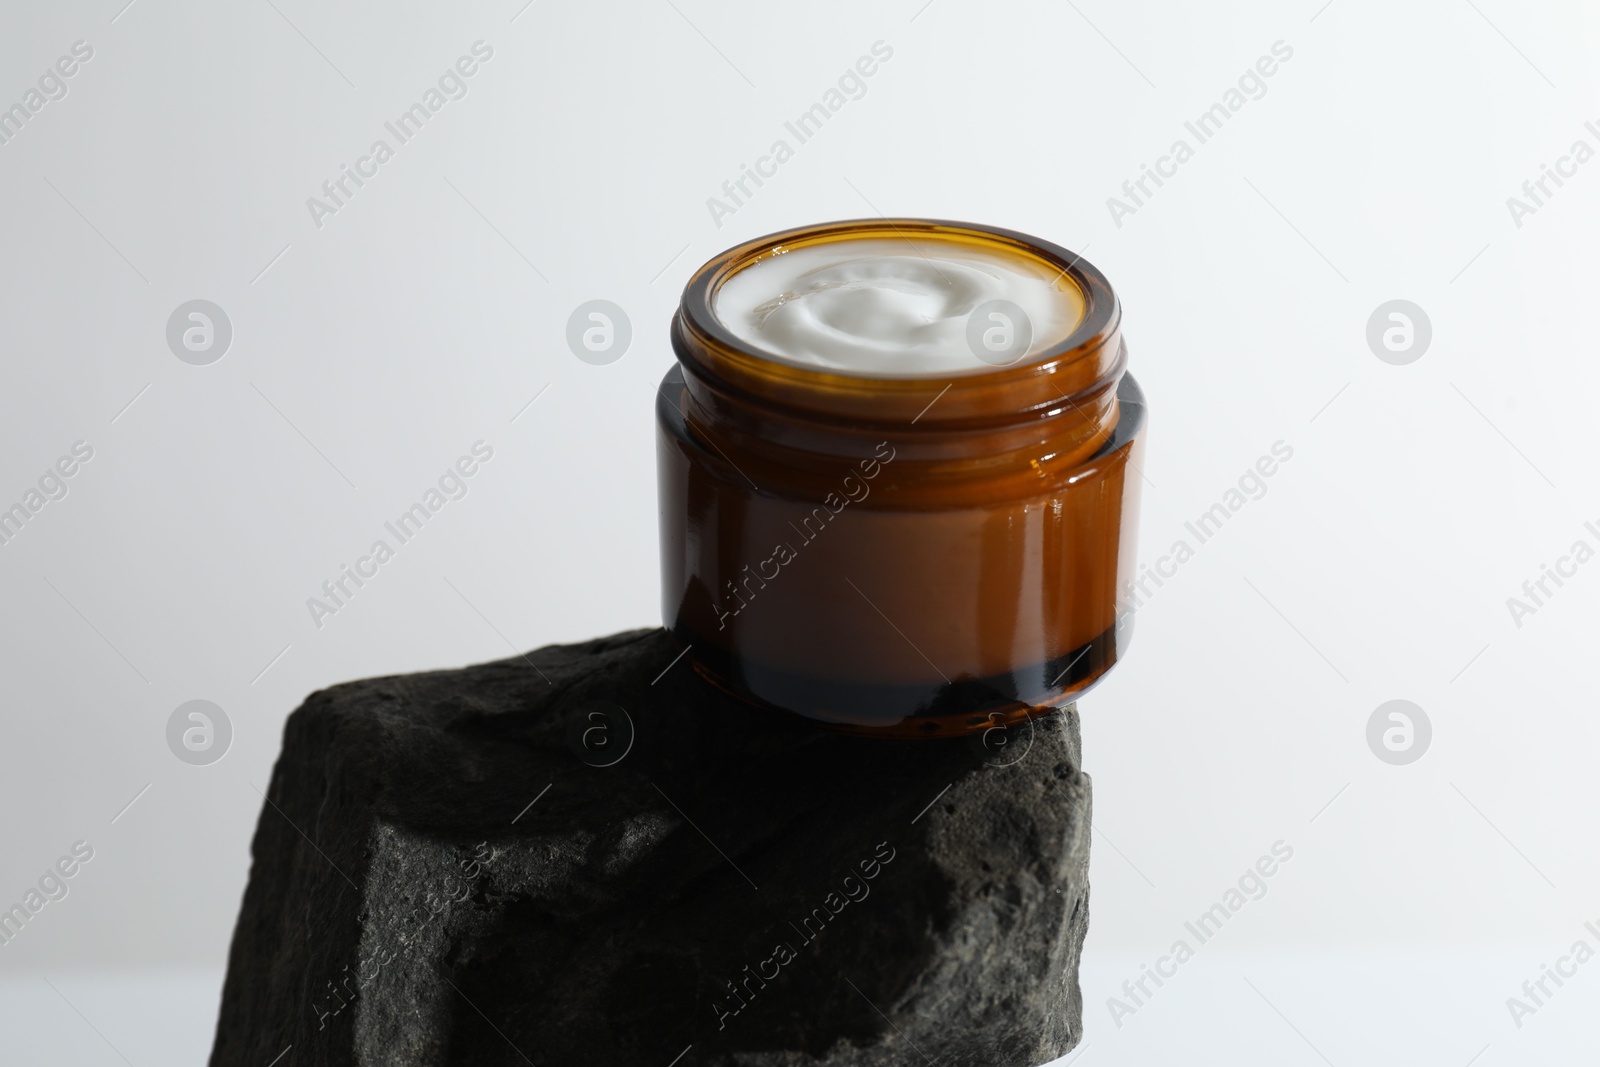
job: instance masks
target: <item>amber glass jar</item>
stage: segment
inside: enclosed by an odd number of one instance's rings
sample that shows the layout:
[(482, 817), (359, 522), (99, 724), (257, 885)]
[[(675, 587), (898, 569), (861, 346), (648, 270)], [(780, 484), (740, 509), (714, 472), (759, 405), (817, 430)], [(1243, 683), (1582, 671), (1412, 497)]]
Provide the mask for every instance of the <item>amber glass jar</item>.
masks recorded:
[[(978, 731), (1078, 697), (1101, 678), (1124, 650), (1131, 628), (1119, 624), (1119, 591), (1133, 576), (1145, 402), (1126, 365), (1118, 301), (1100, 271), (1063, 248), (1022, 234), (974, 225), (917, 219), (874, 219), (832, 223), (771, 235), (729, 250), (702, 267), (688, 283), (670, 332), (677, 359), (657, 394), (658, 450), (664, 620), (704, 679), (750, 702), (881, 735), (942, 736)], [(714, 312), (717, 289), (734, 273), (804, 245), (866, 239), (904, 239), (923, 249), (943, 243), (1034, 257), (1058, 271), (1056, 286), (1076, 286), (1083, 305), (1082, 320), (1064, 341), (1014, 364), (910, 378), (827, 371), (774, 358), (735, 337)]]

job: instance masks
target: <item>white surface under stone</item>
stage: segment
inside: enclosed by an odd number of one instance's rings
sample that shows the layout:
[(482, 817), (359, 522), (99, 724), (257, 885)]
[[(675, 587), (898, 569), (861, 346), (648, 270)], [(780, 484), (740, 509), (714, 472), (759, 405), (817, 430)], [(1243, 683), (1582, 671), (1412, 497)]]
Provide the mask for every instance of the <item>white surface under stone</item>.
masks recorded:
[[(1536, 976), (1541, 946), (1446, 952), (1417, 949), (1278, 954), (1203, 949), (1118, 1028), (1105, 1003), (1151, 959), (1088, 951), (1083, 966), (1086, 1042), (1055, 1064), (1091, 1067), (1147, 1067), (1158, 1064), (1228, 1067), (1486, 1067), (1591, 1065), (1596, 1061), (1593, 1022), (1600, 1004), (1600, 972), (1580, 972), (1517, 1029), (1504, 1004), (1526, 977)], [(206, 1062), (223, 981), (220, 969), (90, 970), (0, 971), (0, 1063), (68, 1067), (175, 1067)], [(275, 1067), (294, 1067), (293, 1049)]]

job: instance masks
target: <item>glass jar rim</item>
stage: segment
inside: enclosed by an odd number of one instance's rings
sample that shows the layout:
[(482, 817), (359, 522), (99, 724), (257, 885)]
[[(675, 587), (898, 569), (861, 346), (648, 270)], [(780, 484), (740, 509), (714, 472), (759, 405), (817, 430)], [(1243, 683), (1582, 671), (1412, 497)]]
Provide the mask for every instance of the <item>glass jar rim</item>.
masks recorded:
[[(846, 418), (901, 423), (921, 415), (931, 389), (945, 383), (939, 412), (927, 421), (943, 423), (992, 418), (1006, 408), (1012, 417), (1044, 412), (1112, 388), (1125, 363), (1119, 350), (1120, 304), (1104, 274), (1080, 255), (1037, 237), (998, 227), (937, 219), (879, 217), (822, 223), (773, 233), (732, 247), (701, 266), (685, 286), (672, 333), (673, 348), (687, 370), (740, 393), (783, 407)], [(1078, 323), (1059, 343), (1014, 364), (915, 376), (889, 376), (789, 362), (766, 353), (733, 333), (715, 313), (717, 290), (732, 275), (792, 248), (857, 239), (922, 237), (1001, 248), (1060, 269), (1054, 285), (1065, 279), (1080, 291), (1084, 310)]]

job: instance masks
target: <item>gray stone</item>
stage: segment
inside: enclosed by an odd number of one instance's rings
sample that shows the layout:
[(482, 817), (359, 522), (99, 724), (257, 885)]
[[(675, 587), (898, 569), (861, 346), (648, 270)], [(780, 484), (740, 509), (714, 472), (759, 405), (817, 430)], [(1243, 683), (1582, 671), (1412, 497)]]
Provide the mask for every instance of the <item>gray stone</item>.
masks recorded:
[(709, 689), (661, 630), (632, 632), (468, 668), (356, 682), (315, 693), (291, 716), (253, 844), (253, 867), (232, 945), (212, 1065), (264, 1067), (292, 1046), (278, 1066), (537, 1065), (541, 1067), (857, 1067), (936, 1062), (942, 1067), (1030, 1067), (1066, 1053), (1082, 1036), (1077, 966), (1087, 924), (1090, 782), (1082, 772), (1077, 712), (1070, 707), (976, 744), (968, 740), (872, 740), (817, 729), (805, 721), (751, 709)]

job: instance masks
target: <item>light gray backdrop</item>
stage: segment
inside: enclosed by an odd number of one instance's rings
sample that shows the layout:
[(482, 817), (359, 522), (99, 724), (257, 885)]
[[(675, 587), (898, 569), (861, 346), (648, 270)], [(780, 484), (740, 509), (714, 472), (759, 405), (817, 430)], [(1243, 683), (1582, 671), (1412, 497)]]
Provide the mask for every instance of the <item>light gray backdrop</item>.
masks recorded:
[[(256, 818), (285, 717), (310, 690), (359, 676), (451, 666), (658, 621), (652, 390), (671, 360), (665, 327), (685, 276), (725, 246), (784, 226), (881, 213), (972, 219), (1032, 232), (1088, 254), (1121, 292), (1133, 366), (1152, 403), (1140, 555), (1153, 565), (1187, 541), (1139, 612), (1132, 654), (1082, 707), (1096, 795), (1093, 920), (1085, 980), (1089, 1062), (1324, 1063), (1569, 1063), (1591, 1056), (1600, 967), (1575, 963), (1574, 942), (1599, 947), (1594, 663), (1600, 543), (1593, 314), (1600, 201), (1599, 15), (1588, 5), (1474, 0), (1134, 3), (825, 2), (758, 7), (715, 0), (636, 0), (623, 4), (120, 0), (64, 5), (8, 1), (0, 34), (0, 117), (0, 506), (22, 505), (0, 550), (5, 725), (0, 750), (0, 905), (20, 901), (79, 840), (94, 851), (0, 954), (0, 1031), (21, 1062), (158, 1064), (203, 1056)], [(314, 620), (307, 604), (479, 440), (493, 458), (336, 613)], [(626, 310), (632, 344), (609, 366), (580, 362), (565, 343), (568, 315), (593, 298)], [(203, 766), (174, 755), (168, 720), (191, 699), (221, 707), (233, 732), (224, 758)], [(1185, 929), (1279, 841), (1294, 851), (1204, 946)], [(794, 154), (737, 203), (721, 190), (782, 139)], [(1123, 991), (1182, 938), (1197, 950), (1163, 985)], [(818, 102), (838, 107), (803, 145), (783, 125)], [(839, 79), (880, 41), (893, 55), (860, 82)], [(384, 126), (420, 102), (428, 121), (404, 143)], [(1293, 454), (1260, 483), (1241, 477), (1280, 442)], [(1228, 517), (1203, 544), (1186, 525), (1220, 502)], [(1531, 995), (1545, 964), (1573, 973)], [(393, 158), (362, 163), (382, 138)]]

